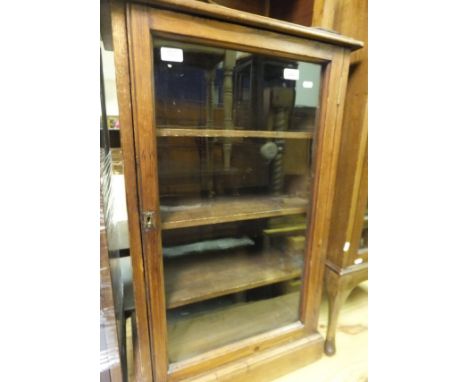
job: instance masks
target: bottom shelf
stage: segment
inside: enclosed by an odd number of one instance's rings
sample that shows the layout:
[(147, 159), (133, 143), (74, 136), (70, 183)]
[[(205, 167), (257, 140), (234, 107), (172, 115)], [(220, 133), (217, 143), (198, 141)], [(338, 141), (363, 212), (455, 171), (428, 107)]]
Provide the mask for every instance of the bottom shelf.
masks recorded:
[(298, 320), (299, 310), (300, 292), (298, 291), (277, 297), (259, 301), (214, 307), (207, 314), (205, 308), (202, 313), (192, 312), (188, 313), (182, 309), (177, 312), (170, 312), (168, 318), (169, 362), (178, 362), (225, 345), (290, 324)]

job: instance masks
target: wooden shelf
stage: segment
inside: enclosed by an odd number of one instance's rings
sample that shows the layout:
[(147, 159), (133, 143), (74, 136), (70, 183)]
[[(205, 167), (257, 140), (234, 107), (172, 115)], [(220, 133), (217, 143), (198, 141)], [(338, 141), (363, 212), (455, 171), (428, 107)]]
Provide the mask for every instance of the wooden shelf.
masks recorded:
[(270, 250), (266, 252), (249, 253), (244, 249), (233, 251), (228, 251), (221, 253), (197, 254), (165, 260), (165, 276), (166, 302), (167, 308), (173, 308), (245, 290), (292, 279), (301, 276), (303, 261), (303, 253), (299, 251), (292, 253), (283, 253), (277, 250)]
[(308, 205), (308, 200), (304, 198), (285, 196), (259, 196), (255, 197), (227, 197), (215, 199), (199, 201), (191, 204), (186, 204), (187, 208), (183, 207), (184, 203), (181, 203), (172, 211), (165, 206), (161, 205), (161, 225), (162, 229), (171, 229), (189, 227), (211, 224), (264, 218), (305, 213)]
[(203, 127), (177, 128), (172, 126), (160, 126), (156, 129), (158, 137), (217, 137), (250, 138), (268, 138), (291, 139), (313, 139), (313, 132), (308, 132), (292, 131), (244, 130), (242, 128), (226, 130), (224, 129), (207, 129)]
[(221, 307), (213, 308), (207, 313), (195, 313), (184, 316), (168, 316), (169, 362), (177, 362), (254, 335), (260, 334), (296, 322), (299, 318), (299, 306), (300, 292), (294, 292), (285, 295), (265, 300), (247, 303), (242, 303)]

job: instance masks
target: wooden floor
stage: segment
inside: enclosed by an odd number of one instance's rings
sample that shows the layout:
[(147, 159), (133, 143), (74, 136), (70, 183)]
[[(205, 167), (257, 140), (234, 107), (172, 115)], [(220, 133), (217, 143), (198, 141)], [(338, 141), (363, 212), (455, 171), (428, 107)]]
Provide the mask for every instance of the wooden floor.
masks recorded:
[[(297, 370), (274, 381), (275, 382), (302, 382), (306, 381), (317, 382), (366, 382), (368, 378), (367, 370), (368, 338), (368, 281), (360, 284), (350, 295), (340, 314), (336, 338), (337, 352), (335, 356), (331, 357), (323, 355), (322, 359), (303, 368)], [(324, 337), (326, 332), (328, 303), (324, 295), (320, 313), (319, 329)], [(131, 351), (131, 326), (127, 325), (127, 340)], [(129, 359), (129, 372), (133, 374), (132, 365)]]
[[(337, 352), (333, 357), (323, 356), (322, 359), (303, 368), (297, 370), (274, 381), (275, 382), (364, 382), (368, 380), (367, 368), (368, 340), (368, 282), (366, 281), (357, 286), (349, 297), (341, 312), (338, 324), (336, 339)], [(327, 315), (328, 303), (324, 297), (321, 309), (319, 323), (319, 329), (324, 337), (326, 333)]]

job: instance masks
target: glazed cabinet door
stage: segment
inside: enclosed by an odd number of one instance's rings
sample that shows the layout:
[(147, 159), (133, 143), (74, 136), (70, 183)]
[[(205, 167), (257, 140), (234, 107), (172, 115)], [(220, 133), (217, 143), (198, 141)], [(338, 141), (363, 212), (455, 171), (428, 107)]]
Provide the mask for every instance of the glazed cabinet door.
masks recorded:
[(312, 170), (312, 139), (318, 115), (321, 73), (321, 65), (218, 47), (201, 43), (189, 43), (156, 35), (153, 42), (157, 154), (159, 193), (159, 208), (165, 290), (169, 362), (179, 362), (212, 350), (298, 321), (301, 283), (310, 210)]
[(334, 156), (337, 149), (339, 112), (337, 101), (343, 92), (347, 56), (343, 49), (294, 37), (284, 38), (280, 35), (202, 18), (138, 6), (129, 6), (129, 35), (133, 106), (146, 277), (148, 281), (153, 362), (154, 373), (159, 380), (178, 379), (192, 375), (248, 354), (292, 339), (316, 334), (317, 311), (320, 300), (324, 242), (336, 164)]

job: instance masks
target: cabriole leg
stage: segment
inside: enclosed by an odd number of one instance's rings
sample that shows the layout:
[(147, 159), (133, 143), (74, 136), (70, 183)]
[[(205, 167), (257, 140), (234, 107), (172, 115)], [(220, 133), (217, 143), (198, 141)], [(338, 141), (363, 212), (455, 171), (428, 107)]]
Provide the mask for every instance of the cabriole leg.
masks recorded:
[(324, 347), (325, 353), (330, 356), (335, 354), (336, 350), (335, 343), (335, 338), (339, 314), (340, 310), (350, 293), (352, 288), (349, 288), (348, 284), (345, 279), (345, 277), (339, 275), (333, 271), (327, 268), (326, 271), (326, 285), (328, 296), (328, 303), (329, 307), (328, 312), (328, 323), (326, 339)]

